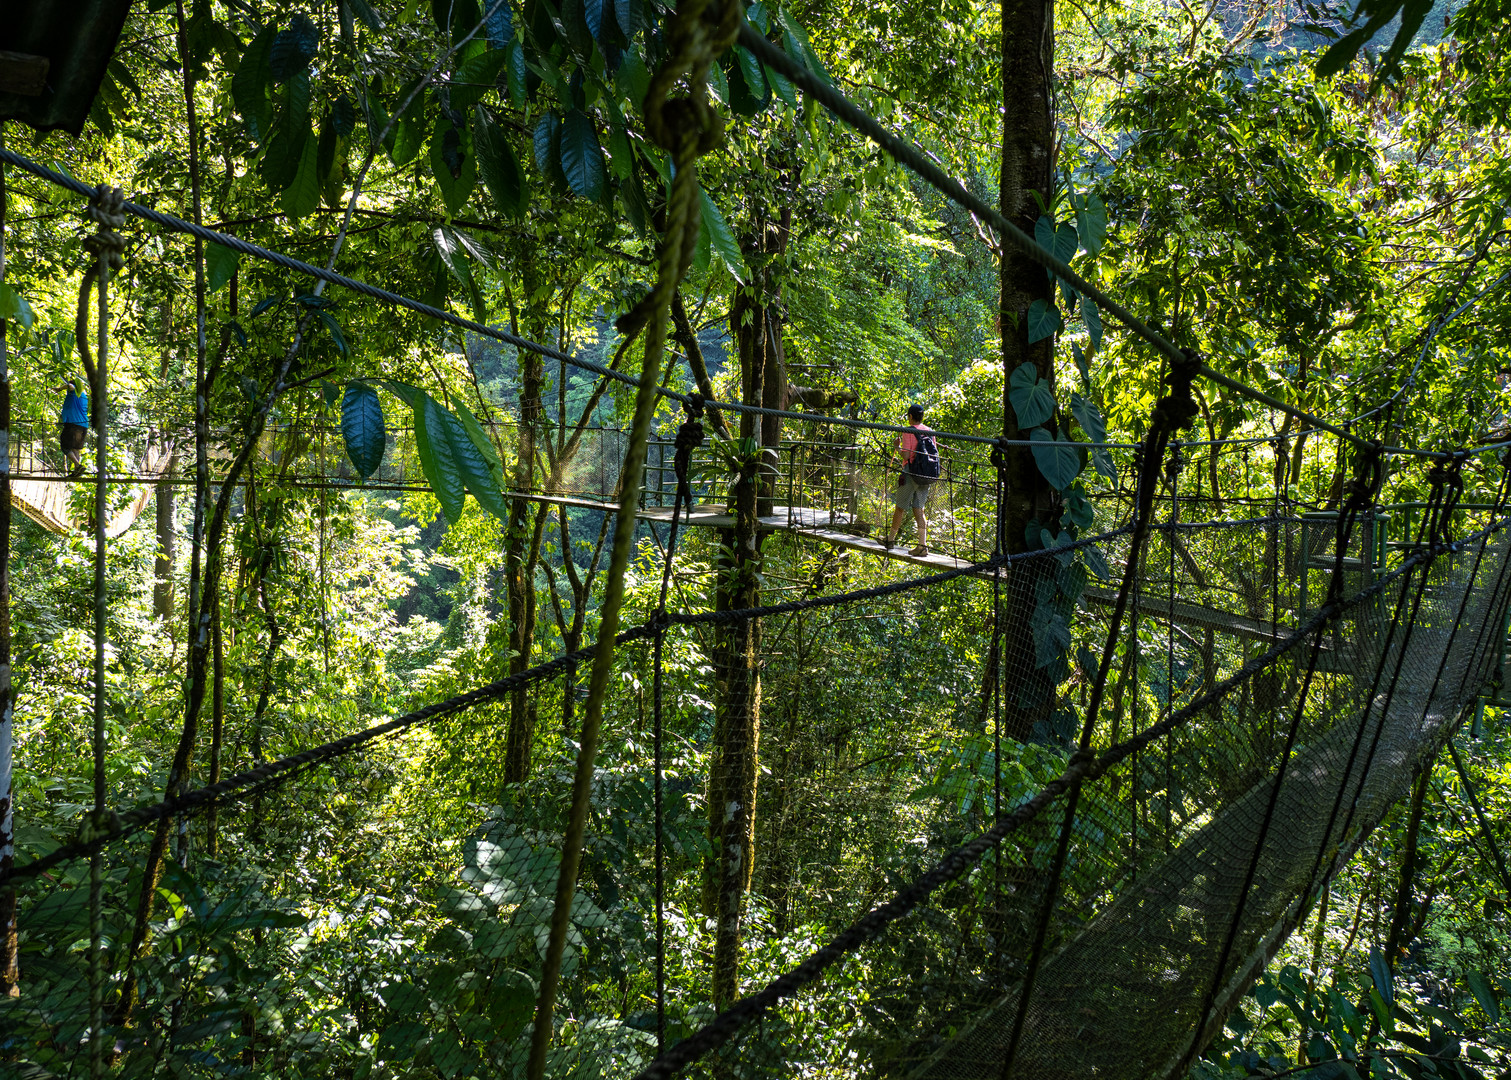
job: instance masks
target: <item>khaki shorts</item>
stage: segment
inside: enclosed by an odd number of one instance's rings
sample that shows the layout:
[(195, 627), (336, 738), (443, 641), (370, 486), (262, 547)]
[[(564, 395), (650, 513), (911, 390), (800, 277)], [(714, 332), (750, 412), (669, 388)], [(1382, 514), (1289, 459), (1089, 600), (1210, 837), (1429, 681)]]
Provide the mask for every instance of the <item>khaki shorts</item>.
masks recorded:
[(932, 480), (919, 478), (909, 473), (904, 472), (899, 475), (899, 481), (893, 493), (893, 502), (896, 507), (903, 510), (925, 510)]

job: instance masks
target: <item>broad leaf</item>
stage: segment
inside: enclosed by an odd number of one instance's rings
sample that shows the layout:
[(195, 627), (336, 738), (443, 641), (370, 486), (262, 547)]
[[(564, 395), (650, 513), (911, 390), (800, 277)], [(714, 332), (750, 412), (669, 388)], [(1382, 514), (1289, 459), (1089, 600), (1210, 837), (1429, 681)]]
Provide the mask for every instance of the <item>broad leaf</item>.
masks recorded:
[(504, 216), (518, 219), (523, 216), (528, 199), (525, 175), (506, 136), (485, 112), (478, 110), (474, 131), (474, 146), (477, 156), (479, 174), (498, 211)]
[(1080, 310), (1083, 321), (1087, 327), (1090, 343), (1093, 349), (1099, 348), (1103, 338), (1103, 327), (1099, 308), (1090, 298), (1083, 296), (1080, 299)]
[(1076, 444), (1062, 437), (1057, 439), (1046, 429), (1039, 427), (1032, 430), (1029, 434), (1033, 442), (1032, 451), (1036, 463), (1041, 473), (1053, 488), (1062, 491), (1070, 487), (1081, 471), (1080, 451)]
[(1483, 973), (1476, 971), (1467, 971), (1465, 975), (1465, 981), (1480, 1006), (1492, 1023), (1498, 1023), (1500, 1018), (1500, 1009), (1497, 995), (1493, 986)]
[(1050, 604), (1040, 604), (1035, 606), (1030, 622), (1035, 648), (1035, 663), (1038, 668), (1047, 667), (1065, 655), (1072, 642), (1069, 626), (1065, 618)]
[(430, 164), (448, 212), (455, 215), (466, 202), (476, 184), (477, 176), (477, 164), (471, 142), (470, 134), (453, 126), (449, 117), (443, 115), (438, 121), (431, 138), (430, 151)]
[(1034, 234), (1034, 241), (1047, 252), (1053, 253), (1056, 241), (1056, 235), (1054, 221), (1048, 214), (1040, 216), (1035, 223)]
[(466, 431), (469, 438), (487, 463), (494, 489), (501, 491), (505, 484), (505, 478), (502, 464), (494, 444), (476, 417), (465, 404), (458, 400), (454, 404), (457, 415)]
[(8, 283), (0, 282), (0, 320), (14, 322), (27, 329), (32, 326), (34, 317), (33, 312), (27, 300)]
[(548, 111), (540, 117), (533, 134), (533, 147), (536, 166), (552, 187), (561, 192), (569, 188), (561, 164), (561, 121), (554, 113)]
[(1031, 362), (1025, 362), (1016, 368), (1010, 377), (1009, 399), (1017, 418), (1020, 429), (1028, 430), (1044, 423), (1054, 414), (1056, 404), (1054, 395), (1047, 380), (1040, 379), (1035, 365)]
[(1058, 311), (1051, 302), (1041, 299), (1036, 299), (1030, 305), (1027, 315), (1028, 344), (1032, 344), (1053, 336), (1062, 328), (1061, 318)]
[(573, 109), (565, 116), (561, 129), (561, 167), (567, 182), (573, 193), (591, 201), (599, 201), (603, 196), (606, 174), (604, 157), (591, 119), (579, 109)]
[(1086, 200), (1085, 206), (1077, 211), (1078, 232), (1081, 244), (1087, 252), (1094, 256), (1100, 253), (1104, 243), (1108, 222), (1107, 208), (1097, 196), (1093, 195)]
[(290, 26), (278, 32), (271, 43), (268, 53), (268, 71), (273, 81), (281, 83), (304, 71), (318, 51), (319, 35), (315, 26), (303, 13), (293, 15)]
[(349, 347), (339, 325), (329, 311), (321, 310), (317, 312), (318, 319), (330, 335), (340, 354), (344, 356), (349, 355)]
[(721, 212), (705, 191), (700, 190), (702, 225), (706, 233), (711, 251), (717, 254), (736, 281), (743, 285), (748, 274), (738, 242)]
[(364, 383), (354, 382), (348, 384), (342, 402), (341, 429), (348, 457), (361, 479), (366, 480), (380, 466), (386, 445), (386, 427), (380, 401), (372, 387)]
[(278, 32), (275, 26), (269, 25), (253, 39), (242, 56), (231, 84), (232, 99), (238, 111), (248, 126), (249, 135), (259, 144), (266, 136), (271, 117), (271, 106), (266, 87), (270, 79), (267, 55)]
[(612, 0), (583, 0), (583, 10), (584, 18), (590, 33), (594, 39), (602, 39), (606, 19), (614, 19), (612, 12)]
[(627, 40), (633, 41), (643, 27), (644, 16), (643, 11), (643, 0), (614, 0), (614, 10), (619, 27)]
[[(489, 460), (475, 443), (463, 422), (426, 394), (423, 410), (423, 425), (431, 444), (432, 452), (441, 468), (449, 461), (462, 485), (476, 497), (480, 505), (501, 520), (508, 518), (507, 504), (500, 492)], [(456, 516), (448, 506), (446, 498), (441, 498), (449, 521), (456, 522), (461, 510), (461, 498), (456, 501)]]
[(1393, 976), (1386, 959), (1377, 947), (1371, 946), (1369, 958), (1369, 968), (1374, 985), (1387, 1005), (1394, 1005)]
[(452, 81), (450, 92), (450, 105), (453, 110), (462, 111), (469, 109), (483, 98), (490, 89), (494, 89), (500, 74), (504, 70), (511, 54), (507, 49), (484, 51), (470, 57), (458, 66)]
[(491, 49), (503, 51), (513, 37), (513, 15), (509, 0), (482, 0), (486, 7), (485, 24), (488, 43)]
[(306, 216), (318, 208), (320, 199), (320, 187), (317, 160), (318, 142), (312, 138), (306, 138), (298, 165), (293, 178), (283, 193), (282, 204), (285, 213), (294, 218)]
[[(1071, 402), (1071, 411), (1090, 442), (1103, 443), (1108, 441), (1106, 426), (1094, 402), (1072, 391)], [(1098, 472), (1109, 480), (1116, 480), (1116, 471), (1109, 453), (1104, 447), (1092, 450), (1092, 460)]]
[(795, 108), (798, 104), (796, 87), (793, 83), (780, 73), (763, 64), (762, 71), (768, 84), (777, 98)]
[(448, 524), (455, 524), (460, 518), (465, 505), (466, 486), (460, 465), (452, 451), (451, 438), (445, 421), (446, 411), (428, 395), (422, 391), (415, 411), (417, 446), (421, 464), (426, 479), (439, 501)]
[(391, 157), (394, 164), (401, 167), (412, 162), (424, 145), (425, 129), (422, 121), (416, 117), (406, 117), (399, 122), (394, 137)]
[(1054, 234), (1053, 254), (1063, 262), (1068, 264), (1075, 254), (1079, 246), (1079, 241), (1076, 227), (1068, 221), (1059, 225)]

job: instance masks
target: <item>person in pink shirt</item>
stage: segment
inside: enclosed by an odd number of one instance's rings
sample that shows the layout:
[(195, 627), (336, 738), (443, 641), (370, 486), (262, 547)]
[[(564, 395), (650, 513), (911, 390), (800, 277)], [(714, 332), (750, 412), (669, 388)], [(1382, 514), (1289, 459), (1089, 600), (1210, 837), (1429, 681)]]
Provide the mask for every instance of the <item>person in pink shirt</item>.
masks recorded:
[(891, 526), (881, 545), (886, 549), (893, 547), (908, 511), (912, 512), (916, 526), (918, 543), (909, 553), (914, 556), (929, 555), (927, 544), (927, 524), (924, 512), (931, 483), (940, 476), (940, 458), (933, 430), (923, 423), (924, 410), (919, 404), (912, 404), (907, 413), (909, 430), (899, 436), (897, 447), (902, 466), (893, 496), (894, 510)]

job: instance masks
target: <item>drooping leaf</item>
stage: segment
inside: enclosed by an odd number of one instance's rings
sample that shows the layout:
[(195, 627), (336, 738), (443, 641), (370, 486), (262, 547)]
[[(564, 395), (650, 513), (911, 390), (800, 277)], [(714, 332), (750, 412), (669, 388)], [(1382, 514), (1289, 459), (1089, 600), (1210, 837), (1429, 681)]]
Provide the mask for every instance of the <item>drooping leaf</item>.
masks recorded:
[(554, 112), (548, 111), (542, 115), (533, 133), (533, 147), (536, 166), (552, 187), (560, 191), (568, 190), (567, 181), (562, 169), (561, 160), (561, 122)]
[[(631, 49), (624, 56), (615, 77), (616, 85), (622, 94), (637, 105), (642, 105), (648, 89), (651, 76), (637, 49)], [(721, 99), (727, 99), (727, 90)]]
[(422, 120), (417, 117), (407, 117), (399, 121), (394, 137), (391, 157), (394, 164), (401, 167), (413, 161), (424, 144), (425, 130)]
[(331, 337), (340, 354), (344, 356), (349, 355), (349, 348), (345, 337), (336, 321), (329, 311), (321, 310), (316, 315)]
[(1055, 231), (1052, 250), (1055, 256), (1063, 262), (1068, 264), (1080, 245), (1076, 226), (1069, 222), (1064, 222), (1059, 225)]
[(762, 71), (767, 83), (771, 88), (776, 97), (791, 107), (797, 108), (797, 90), (794, 84), (780, 73), (763, 64)]
[(234, 276), (240, 261), (240, 253), (222, 245), (211, 243), (204, 246), (206, 268), (207, 286), (209, 292), (213, 293), (226, 286)]
[[(1105, 423), (1093, 401), (1083, 397), (1078, 392), (1072, 392), (1071, 405), (1072, 413), (1091, 442), (1103, 443), (1107, 441), (1107, 432)], [(1103, 447), (1091, 450), (1092, 461), (1098, 473), (1109, 480), (1116, 480), (1116, 469), (1108, 450)]]
[(238, 111), (248, 126), (249, 133), (254, 140), (260, 143), (266, 136), (271, 117), (271, 105), (267, 89), (270, 76), (267, 56), (278, 31), (275, 26), (269, 25), (254, 38), (242, 56), (231, 84), (232, 99)]
[(1089, 297), (1081, 296), (1080, 301), (1080, 310), (1083, 321), (1087, 328), (1092, 348), (1096, 349), (1100, 347), (1103, 335), (1103, 327), (1099, 308)]
[(560, 137), (562, 170), (573, 193), (596, 202), (602, 198), (606, 179), (606, 168), (603, 154), (591, 119), (579, 109), (571, 109), (563, 120)]
[(382, 18), (376, 13), (367, 0), (344, 0), (344, 2), (363, 23), (370, 29), (375, 31), (383, 29), (384, 24)]
[(441, 115), (431, 136), (430, 151), (430, 165), (448, 212), (455, 215), (466, 202), (476, 184), (477, 176), (477, 164), (469, 133), (454, 127), (449, 117)]
[(0, 320), (14, 322), (26, 329), (32, 326), (34, 317), (33, 312), (27, 300), (8, 283), (0, 282)]
[(350, 135), (355, 128), (356, 120), (356, 113), (354, 105), (346, 95), (342, 94), (334, 102), (331, 109), (331, 122), (338, 136), (344, 137)]
[(1009, 381), (1009, 400), (1014, 409), (1020, 429), (1026, 430), (1045, 423), (1054, 413), (1056, 405), (1054, 395), (1047, 380), (1040, 379), (1035, 364), (1026, 361), (1014, 370)]
[(348, 457), (361, 479), (365, 480), (376, 471), (380, 464), (386, 447), (386, 428), (380, 401), (374, 389), (365, 383), (353, 382), (348, 384), (342, 401), (341, 426), (344, 443)]
[(1042, 475), (1055, 489), (1063, 491), (1073, 483), (1079, 474), (1081, 467), (1080, 452), (1074, 443), (1063, 438), (1055, 438), (1046, 428), (1036, 427), (1028, 434), (1033, 442), (1032, 453)]
[(319, 39), (318, 31), (308, 17), (301, 13), (296, 13), (291, 20), (290, 25), (277, 33), (268, 49), (268, 72), (274, 82), (281, 83), (304, 71), (318, 51)]
[(1487, 977), (1481, 972), (1472, 970), (1465, 973), (1465, 981), (1475, 999), (1492, 1023), (1498, 1023), (1500, 1018), (1500, 1006), (1495, 989)]
[(1377, 947), (1371, 946), (1369, 958), (1369, 968), (1374, 985), (1387, 1005), (1394, 1006), (1393, 976), (1386, 959)]
[(490, 49), (503, 51), (514, 35), (513, 14), (509, 0), (483, 0), (486, 10), (484, 17), (487, 39)]
[(467, 110), (481, 100), (489, 90), (494, 88), (510, 57), (510, 51), (506, 49), (477, 52), (458, 66), (452, 81), (450, 91), (450, 105), (453, 110)]
[(469, 438), (487, 463), (494, 490), (501, 491), (506, 481), (502, 464), (494, 444), (476, 417), (460, 399), (454, 401), (455, 412), (463, 425)]
[(466, 486), (460, 465), (452, 452), (450, 436), (445, 423), (445, 410), (427, 394), (421, 391), (421, 398), (415, 406), (416, 443), (423, 474), (440, 503), (448, 524), (455, 524), (460, 518), (465, 505)]
[(617, 22), (626, 39), (633, 42), (643, 27), (643, 0), (614, 0), (614, 9)]
[(1076, 214), (1080, 243), (1088, 253), (1094, 256), (1100, 253), (1104, 244), (1108, 222), (1107, 208), (1098, 196), (1092, 194)]
[(584, 18), (591, 36), (596, 40), (601, 40), (603, 33), (606, 18), (612, 18), (612, 0), (583, 0), (583, 10)]
[(769, 104), (771, 96), (770, 86), (765, 81), (760, 62), (747, 50), (740, 46), (734, 46), (729, 52), (730, 62), (725, 69), (729, 90), (729, 105), (739, 115), (755, 115), (765, 110)]
[(320, 180), (317, 163), (317, 140), (306, 137), (301, 156), (293, 178), (283, 193), (282, 205), (286, 214), (293, 218), (303, 217), (311, 213), (320, 205)]
[(285, 298), (282, 293), (276, 293), (264, 298), (256, 304), (249, 314), (249, 318), (254, 318), (282, 302)]
[(507, 50), (506, 77), (509, 100), (514, 107), (522, 107), (528, 99), (528, 79), (529, 75), (522, 43), (517, 40), (511, 42)]
[(1032, 344), (1053, 336), (1063, 327), (1058, 310), (1052, 303), (1041, 298), (1031, 302), (1027, 315), (1028, 344)]
[(738, 283), (744, 284), (748, 273), (738, 242), (718, 207), (704, 191), (700, 190), (702, 224), (707, 233), (711, 252), (717, 254)]
[(474, 125), (474, 147), (477, 154), (479, 174), (500, 214), (516, 219), (522, 217), (528, 201), (528, 192), (525, 174), (505, 134), (487, 113), (479, 108)]
[(1072, 640), (1068, 622), (1051, 604), (1037, 604), (1030, 619), (1035, 648), (1035, 663), (1038, 668), (1047, 667), (1063, 656), (1070, 648)]
[[(489, 461), (474, 442), (463, 423), (427, 394), (423, 406), (423, 425), (439, 472), (445, 472), (441, 482), (451, 486), (454, 472), (455, 481), (473, 494), (483, 508), (503, 520), (508, 518), (507, 505), (495, 483)], [(458, 520), (462, 507), (462, 496), (455, 496), (454, 511), (448, 500), (457, 490), (449, 486), (445, 496), (439, 487), (435, 490), (450, 523)]]

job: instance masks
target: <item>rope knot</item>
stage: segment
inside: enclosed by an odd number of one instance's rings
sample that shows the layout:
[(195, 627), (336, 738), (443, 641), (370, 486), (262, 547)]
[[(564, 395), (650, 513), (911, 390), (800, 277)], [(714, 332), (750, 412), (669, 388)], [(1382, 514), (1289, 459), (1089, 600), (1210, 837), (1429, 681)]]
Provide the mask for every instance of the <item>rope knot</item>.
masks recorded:
[(96, 188), (86, 212), (86, 218), (97, 226), (97, 231), (83, 240), (83, 247), (99, 260), (107, 260), (111, 270), (120, 269), (124, 264), (124, 254), (127, 244), (125, 237), (118, 231), (125, 225), (124, 196), (121, 188), (102, 185)]
[(999, 472), (1005, 471), (1008, 467), (1008, 461), (1011, 444), (1005, 437), (999, 437), (993, 444), (990, 454), (990, 461)]
[(1192, 384), (1199, 375), (1202, 367), (1201, 355), (1192, 349), (1181, 349), (1181, 360), (1173, 360), (1170, 371), (1165, 380), (1170, 392), (1156, 404), (1153, 412), (1155, 422), (1170, 431), (1182, 430), (1190, 426), (1200, 411), (1193, 392)]
[[(723, 122), (709, 104), (706, 79), (708, 67), (736, 40), (744, 6), (730, 0), (681, 0), (666, 29), (667, 59), (653, 77), (644, 102), (647, 132), (658, 145), (670, 152), (679, 167), (696, 156), (710, 152), (723, 142)], [(685, 79), (688, 93), (673, 93), (678, 84)]]

